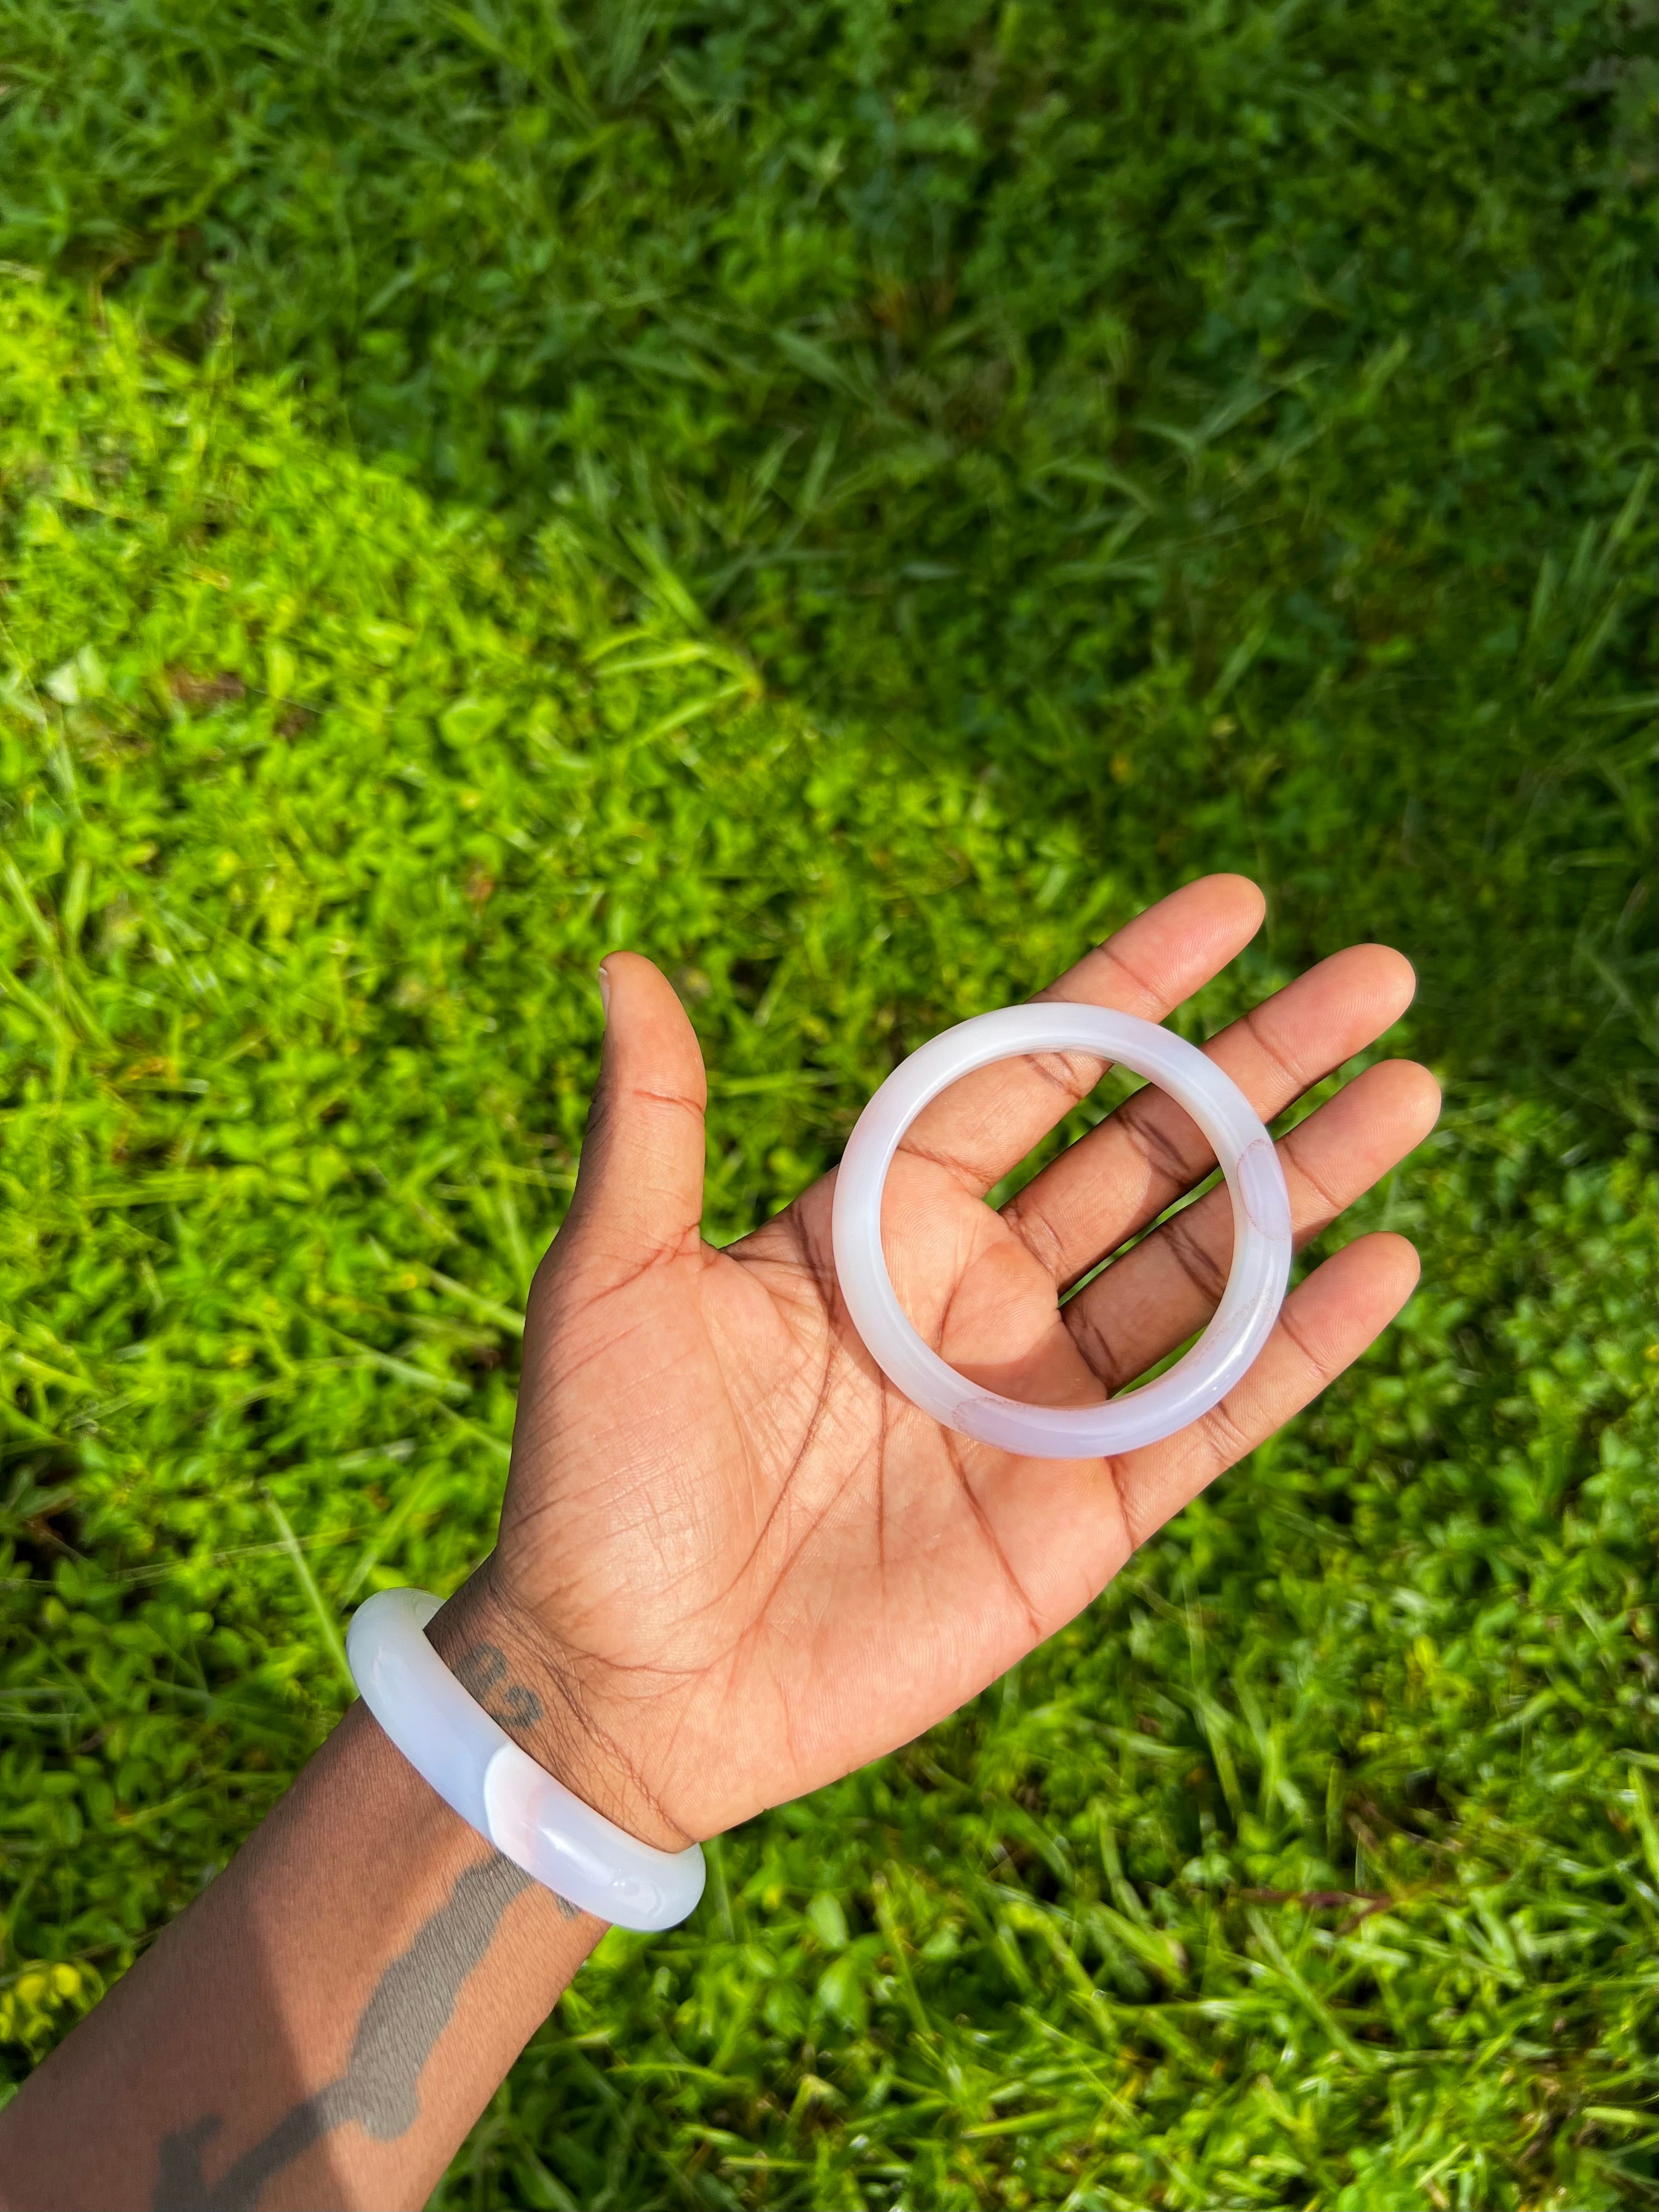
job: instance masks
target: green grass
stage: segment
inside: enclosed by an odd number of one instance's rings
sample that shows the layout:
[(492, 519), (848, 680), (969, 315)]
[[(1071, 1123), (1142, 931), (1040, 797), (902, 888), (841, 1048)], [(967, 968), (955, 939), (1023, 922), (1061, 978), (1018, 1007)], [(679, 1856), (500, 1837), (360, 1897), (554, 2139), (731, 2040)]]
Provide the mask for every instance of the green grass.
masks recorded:
[[(1130, 908), (1124, 886), (1083, 870), (1079, 833), (1029, 835), (975, 781), (825, 740), (704, 641), (626, 623), (567, 568), (508, 567), (496, 533), (318, 446), (268, 389), (196, 374), (15, 287), (5, 305), (5, 902), (7, 1610), (3, 1789), (11, 1906), (0, 2020), (19, 2058), (42, 2046), (222, 1860), (344, 1697), (330, 1624), (382, 1580), (455, 1581), (487, 1538), (510, 1429), (519, 1306), (567, 1189), (595, 1060), (594, 960), (620, 938), (672, 964), (697, 1012), (713, 1069), (711, 1225), (734, 1234), (820, 1170), (890, 1058), (953, 1014), (1015, 995)], [(1638, 1164), (1570, 1164), (1583, 1136), (1545, 1107), (1473, 1105), (1370, 1210), (1420, 1237), (1429, 1287), (1362, 1374), (1156, 1545), (1093, 1614), (918, 1749), (729, 1838), (694, 1928), (655, 1947), (612, 1937), (464, 2155), (454, 2202), (1210, 2204), (1618, 2204), (1632, 2196), (1652, 1901), (1639, 1705), (1652, 1669), (1648, 1570), (1650, 1253)], [(1262, 960), (1203, 1005), (1210, 1023), (1273, 978)]]
[[(1200, 1032), (1350, 933), (1395, 935), (1425, 969), (1408, 1038), (1449, 1079), (1443, 1131), (1363, 1212), (1418, 1238), (1425, 1285), (1397, 1330), (1321, 1407), (1168, 1530), (1085, 1620), (912, 1751), (726, 1838), (693, 1925), (648, 1945), (611, 1936), (479, 2126), (439, 2201), (451, 2204), (1173, 2208), (1600, 2208), (1650, 2203), (1655, 1884), (1650, 894), (1649, 229), (1648, 61), (1607, 7), (625, 9), (1, 4), (5, 255), (52, 279), (0, 284), (0, 1844), (5, 1871), (0, 2056), (23, 2069), (214, 1870), (341, 1706), (336, 1625), (379, 1582), (453, 1583), (488, 1540), (509, 1432), (524, 1285), (568, 1192), (597, 1053), (596, 958), (634, 942), (676, 975), (711, 1061), (710, 1232), (735, 1236), (823, 1170), (891, 1060), (949, 1019), (1020, 994), (1156, 893), (1206, 866), (1245, 865), (1272, 895), (1267, 939), (1193, 1013)], [(88, 279), (168, 342), (84, 307)]]
[(1074, 820), (1143, 895), (1221, 861), (1265, 879), (1286, 960), (1356, 933), (1385, 934), (1422, 959), (1424, 1040), (1474, 1078), (1570, 1097), (1590, 1116), (1652, 1115), (1650, 656), (1638, 580), (1650, 566), (1655, 60), (1640, 11), (1605, 0), (0, 0), (2, 255), (117, 290), (171, 339), (293, 374), (346, 434), (432, 487), (556, 532), (668, 614), (714, 623), (832, 723), (866, 719), (918, 756), (993, 772), (1018, 818)]

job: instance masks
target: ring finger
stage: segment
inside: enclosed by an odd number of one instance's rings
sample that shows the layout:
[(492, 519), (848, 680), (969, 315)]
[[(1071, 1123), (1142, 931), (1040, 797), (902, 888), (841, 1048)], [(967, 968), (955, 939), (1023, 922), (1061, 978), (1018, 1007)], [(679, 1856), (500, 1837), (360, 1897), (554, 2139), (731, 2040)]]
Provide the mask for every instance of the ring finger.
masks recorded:
[[(1142, 1373), (1204, 1325), (1224, 1287), (1234, 1240), (1231, 1194), (1220, 1185), (1176, 1215), (1064, 1305), (1061, 1317), (1085, 1358), (1110, 1395)], [(1295, 1238), (1299, 1246), (1322, 1232), (1341, 1212), (1421, 1142), (1433, 1127), (1441, 1103), (1438, 1085), (1428, 1070), (1409, 1061), (1393, 1061), (1367, 1070), (1280, 1141), (1276, 1149), (1286, 1178)]]

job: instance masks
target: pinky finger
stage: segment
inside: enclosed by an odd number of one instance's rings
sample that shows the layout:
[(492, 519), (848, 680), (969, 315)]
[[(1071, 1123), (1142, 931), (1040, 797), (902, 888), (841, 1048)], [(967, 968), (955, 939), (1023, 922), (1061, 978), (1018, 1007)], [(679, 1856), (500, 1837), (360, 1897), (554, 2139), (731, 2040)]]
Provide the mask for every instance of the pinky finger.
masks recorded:
[(1358, 1240), (1327, 1261), (1291, 1293), (1263, 1351), (1239, 1385), (1203, 1419), (1164, 1442), (1129, 1455), (1117, 1462), (1120, 1496), (1129, 1540), (1137, 1547), (1219, 1474), (1247, 1455), (1311, 1401), (1367, 1349), (1411, 1297), (1420, 1272), (1416, 1251), (1403, 1237), (1377, 1232)]

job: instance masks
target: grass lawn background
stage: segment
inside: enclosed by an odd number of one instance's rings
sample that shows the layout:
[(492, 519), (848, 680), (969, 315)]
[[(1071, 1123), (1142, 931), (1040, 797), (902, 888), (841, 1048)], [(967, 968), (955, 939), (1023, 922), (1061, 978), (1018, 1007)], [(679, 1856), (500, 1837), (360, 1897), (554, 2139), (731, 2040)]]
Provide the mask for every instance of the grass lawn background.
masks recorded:
[(711, 1060), (710, 1231), (735, 1235), (823, 1169), (890, 1060), (949, 1019), (1020, 994), (1158, 890), (1208, 866), (1246, 866), (1270, 890), (1271, 930), (1194, 1016), (1203, 1029), (1347, 934), (1392, 935), (1425, 972), (1409, 1039), (1449, 1079), (1444, 1130), (1365, 1212), (1419, 1237), (1425, 1289), (1362, 1371), (1164, 1535), (1088, 1617), (925, 1744), (727, 1839), (693, 1926), (649, 1945), (613, 1935), (463, 2152), (443, 2201), (503, 2204), (1618, 2205), (1652, 2193), (1640, 2062), (1652, 2034), (1650, 905), (1649, 155), (1639, 25), (1610, 8), (715, 9), (13, 5), (6, 28), (0, 443), (4, 1529), (2, 2033), (22, 2068), (214, 1869), (339, 1707), (338, 1621), (377, 1581), (453, 1582), (485, 1540), (503, 1465), (524, 1284), (568, 1193), (597, 1046), (596, 957), (632, 941), (676, 973)]

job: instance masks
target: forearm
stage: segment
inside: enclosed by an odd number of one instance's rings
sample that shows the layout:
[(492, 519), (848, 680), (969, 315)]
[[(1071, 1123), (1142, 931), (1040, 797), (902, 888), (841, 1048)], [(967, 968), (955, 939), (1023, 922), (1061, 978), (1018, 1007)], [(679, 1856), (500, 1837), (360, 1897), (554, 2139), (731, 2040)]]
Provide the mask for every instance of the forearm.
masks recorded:
[(520, 1874), (441, 1802), (356, 1705), (237, 1857), (31, 2079), (0, 2118), (0, 2205), (36, 2212), (144, 2206), (163, 2212), (422, 2204), (468, 2128), (604, 1929)]

